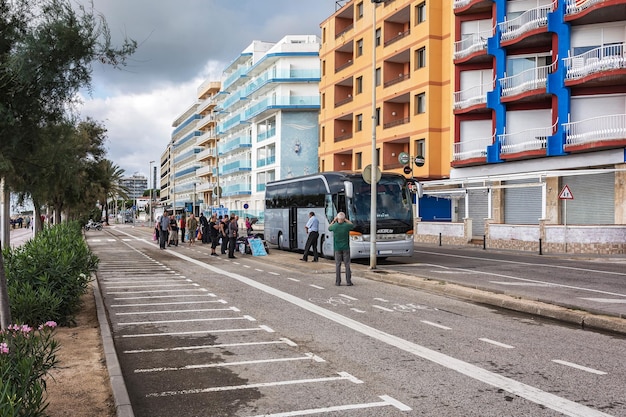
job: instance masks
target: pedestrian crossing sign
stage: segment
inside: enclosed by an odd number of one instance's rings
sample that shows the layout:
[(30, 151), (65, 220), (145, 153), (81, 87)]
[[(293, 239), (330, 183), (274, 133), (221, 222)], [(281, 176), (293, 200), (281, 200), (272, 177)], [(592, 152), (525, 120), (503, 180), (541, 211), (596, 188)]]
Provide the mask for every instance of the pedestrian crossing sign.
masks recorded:
[(565, 185), (562, 189), (559, 194), (559, 199), (564, 200), (573, 200), (574, 198), (573, 194), (572, 194), (570, 189), (569, 189), (568, 185)]

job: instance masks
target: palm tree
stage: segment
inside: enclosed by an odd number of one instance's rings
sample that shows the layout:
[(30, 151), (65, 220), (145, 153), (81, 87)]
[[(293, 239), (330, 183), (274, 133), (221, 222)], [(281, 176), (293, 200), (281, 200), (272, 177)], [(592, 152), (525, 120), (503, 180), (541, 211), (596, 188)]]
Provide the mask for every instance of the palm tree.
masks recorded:
[(103, 196), (103, 200), (105, 203), (105, 224), (109, 226), (108, 219), (109, 218), (108, 211), (108, 200), (117, 196), (121, 197), (123, 199), (128, 199), (129, 190), (125, 187), (121, 185), (121, 180), (125, 172), (125, 171), (108, 159), (100, 160), (100, 166), (101, 176), (99, 185), (102, 191)]

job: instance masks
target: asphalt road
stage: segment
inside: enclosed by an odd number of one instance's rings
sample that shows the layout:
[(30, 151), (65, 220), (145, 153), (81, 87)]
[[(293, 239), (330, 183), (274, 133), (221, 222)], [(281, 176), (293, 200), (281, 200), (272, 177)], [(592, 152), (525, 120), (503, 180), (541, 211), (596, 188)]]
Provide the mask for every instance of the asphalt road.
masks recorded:
[[(316, 264), (299, 262), (297, 254), (273, 251), (266, 257), (239, 256), (235, 260), (210, 256), (206, 246), (159, 249), (150, 239), (150, 229), (120, 227), (86, 234), (89, 246), (101, 259), (98, 281), (125, 384), (135, 416), (298, 416), (302, 415), (381, 416), (626, 416), (626, 344), (623, 336), (582, 329), (554, 321), (369, 279), (365, 267), (354, 267), (353, 287), (334, 287), (334, 263), (325, 259)], [(413, 268), (427, 271), (443, 269), (436, 257), (425, 265), (423, 257)], [(385, 262), (380, 269), (409, 268), (407, 263)], [(468, 270), (473, 259), (457, 258)]]

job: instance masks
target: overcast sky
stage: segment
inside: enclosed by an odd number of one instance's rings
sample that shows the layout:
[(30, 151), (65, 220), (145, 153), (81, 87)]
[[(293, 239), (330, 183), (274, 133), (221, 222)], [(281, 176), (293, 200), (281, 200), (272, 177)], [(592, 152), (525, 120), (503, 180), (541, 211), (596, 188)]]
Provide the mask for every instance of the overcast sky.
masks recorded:
[[(207, 79), (220, 81), (222, 70), (254, 40), (276, 42), (288, 35), (320, 35), (319, 25), (335, 11), (335, 0), (93, 0), (94, 7), (108, 22), (113, 40), (118, 46), (125, 35), (139, 43), (138, 51), (129, 59), (127, 67), (118, 70), (95, 63), (93, 69), (93, 93), (85, 98), (81, 113), (104, 123), (108, 131), (108, 158), (125, 170), (126, 177), (137, 173), (148, 176), (150, 160), (159, 163), (161, 155), (171, 137), (172, 121), (193, 103), (199, 85)], [(88, 5), (87, 0), (77, 0)]]

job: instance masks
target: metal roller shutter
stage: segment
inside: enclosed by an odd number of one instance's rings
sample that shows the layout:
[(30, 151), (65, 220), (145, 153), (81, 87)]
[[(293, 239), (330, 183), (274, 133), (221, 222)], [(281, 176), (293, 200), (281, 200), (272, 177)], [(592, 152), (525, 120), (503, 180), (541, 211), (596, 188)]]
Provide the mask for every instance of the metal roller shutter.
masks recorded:
[[(504, 224), (538, 224), (542, 214), (542, 188), (537, 186), (532, 187), (514, 188), (504, 188)], [(512, 181), (506, 181), (504, 185), (528, 184), (529, 180), (514, 180)]]
[[(482, 239), (485, 232), (485, 219), (488, 218), (488, 193), (486, 189), (474, 190), (468, 190), (469, 196), (469, 216), (472, 220), (472, 237)], [(465, 209), (465, 199), (461, 199), (459, 202), (459, 212), (460, 218), (464, 217)]]
[[(566, 184), (575, 198), (572, 200), (567, 200), (567, 224), (614, 224), (615, 220), (615, 173), (604, 173), (603, 174), (572, 176), (565, 176), (561, 178), (561, 190)], [(561, 223), (564, 223), (565, 217), (565, 203), (561, 200)]]

